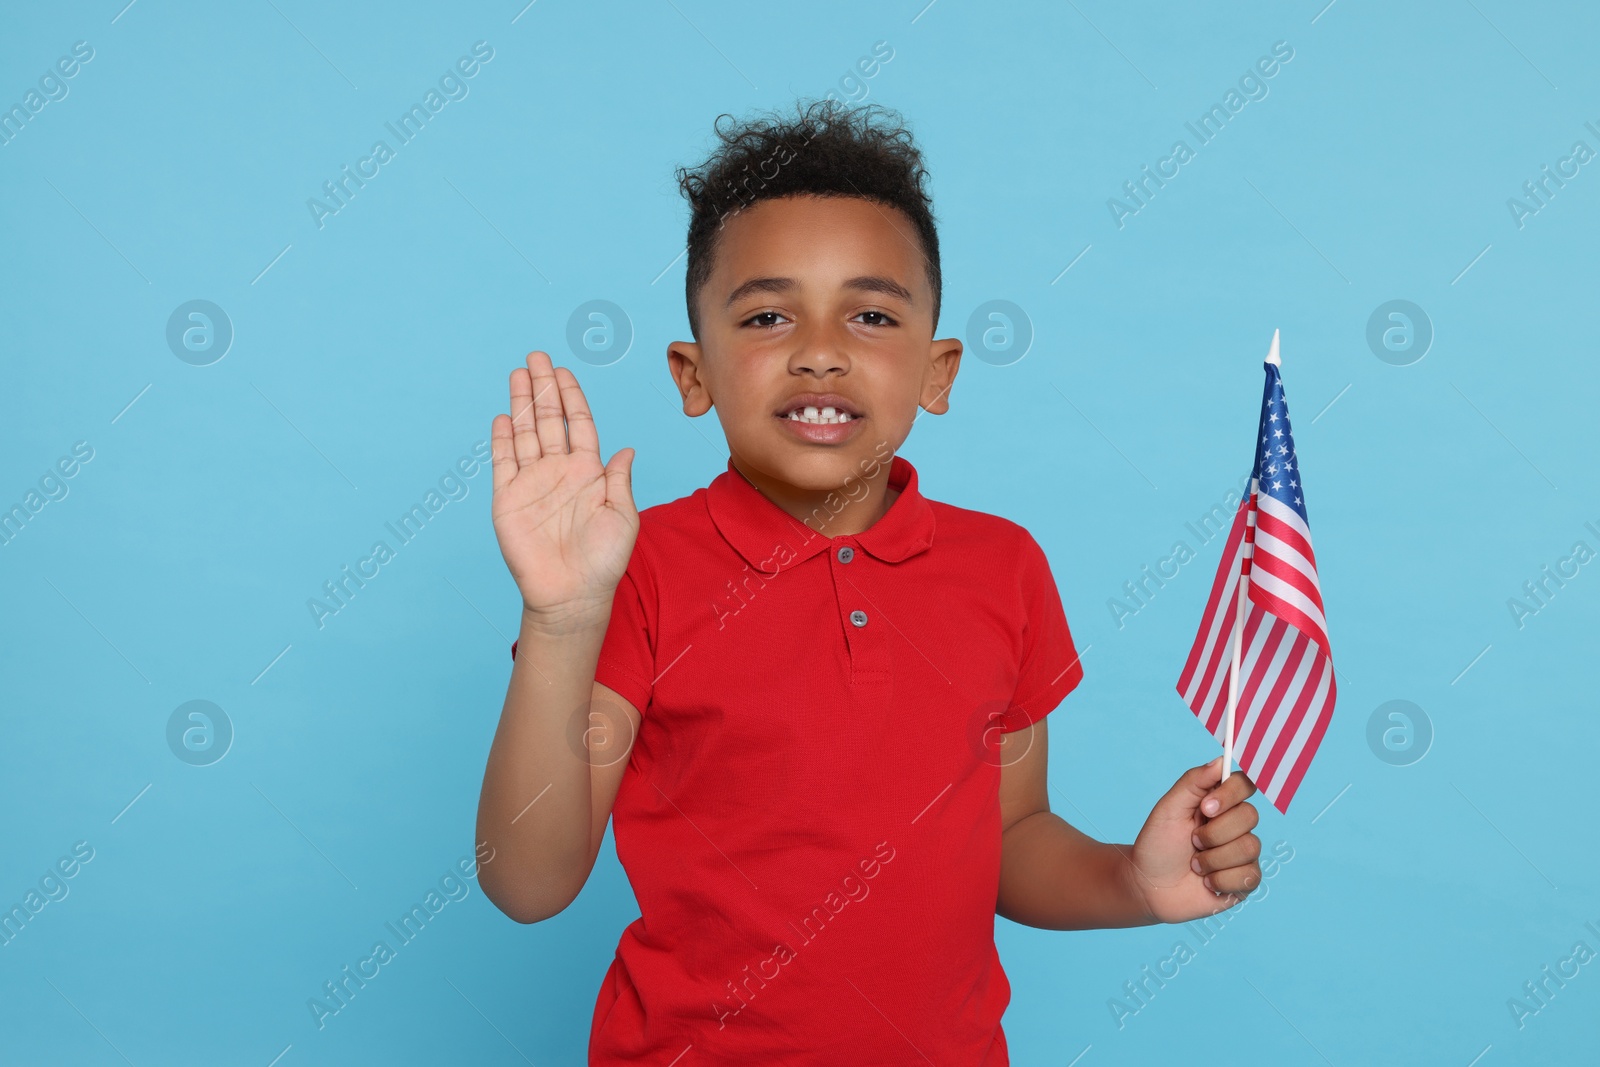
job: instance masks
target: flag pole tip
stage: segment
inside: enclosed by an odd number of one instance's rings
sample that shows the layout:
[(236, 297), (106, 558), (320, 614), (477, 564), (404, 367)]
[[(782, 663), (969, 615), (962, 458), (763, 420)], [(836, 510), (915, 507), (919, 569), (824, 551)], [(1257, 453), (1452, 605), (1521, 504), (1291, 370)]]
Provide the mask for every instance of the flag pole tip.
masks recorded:
[(1281, 362), (1279, 353), (1280, 343), (1280, 333), (1278, 329), (1275, 329), (1269, 351), (1265, 359), (1265, 362), (1272, 365), (1281, 367)]

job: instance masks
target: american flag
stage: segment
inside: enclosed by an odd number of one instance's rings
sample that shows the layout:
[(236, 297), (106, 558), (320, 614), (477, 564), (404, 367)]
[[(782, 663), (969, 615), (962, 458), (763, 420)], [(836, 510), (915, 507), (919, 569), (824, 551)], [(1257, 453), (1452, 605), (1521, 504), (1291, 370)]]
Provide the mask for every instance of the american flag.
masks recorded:
[(1285, 814), (1327, 728), (1335, 704), (1336, 686), (1301, 477), (1283, 390), (1276, 334), (1265, 367), (1266, 377), (1250, 491), (1237, 508), (1201, 624), (1176, 688), (1185, 702), (1220, 742), (1226, 743), (1227, 708), (1240, 579), (1244, 574), (1247, 596), (1244, 610), (1234, 740), (1238, 765), (1274, 807)]

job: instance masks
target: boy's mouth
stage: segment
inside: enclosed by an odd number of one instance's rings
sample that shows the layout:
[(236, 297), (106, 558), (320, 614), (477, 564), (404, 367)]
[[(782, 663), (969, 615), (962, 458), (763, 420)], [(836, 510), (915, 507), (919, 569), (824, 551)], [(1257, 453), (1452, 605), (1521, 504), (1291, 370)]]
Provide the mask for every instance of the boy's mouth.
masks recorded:
[(775, 414), (778, 418), (797, 423), (815, 425), (832, 425), (852, 422), (865, 417), (854, 403), (837, 394), (803, 393), (789, 399)]

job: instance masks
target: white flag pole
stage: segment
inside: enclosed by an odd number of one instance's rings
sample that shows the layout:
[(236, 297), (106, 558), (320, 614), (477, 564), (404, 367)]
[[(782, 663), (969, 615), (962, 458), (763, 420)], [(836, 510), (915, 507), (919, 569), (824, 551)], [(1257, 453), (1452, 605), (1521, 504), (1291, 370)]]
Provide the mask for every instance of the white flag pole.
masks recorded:
[(1229, 682), (1228, 699), (1226, 711), (1224, 761), (1221, 780), (1225, 780), (1231, 771), (1233, 760), (1233, 741), (1235, 734), (1235, 711), (1237, 702), (1238, 682), (1241, 664), (1242, 631), (1244, 626), (1248, 576), (1241, 568), (1236, 597), (1236, 616), (1233, 635)]
[[(1221, 780), (1226, 780), (1233, 766), (1233, 742), (1235, 735), (1235, 722), (1241, 664), (1243, 631), (1245, 622), (1249, 580), (1247, 566), (1253, 552), (1254, 503), (1247, 512), (1247, 525), (1239, 578), (1236, 589), (1235, 621), (1233, 631), (1228, 696), (1225, 725), (1224, 758)], [(1265, 359), (1266, 363), (1276, 366), (1282, 366), (1279, 352), (1280, 332), (1275, 329), (1269, 352)], [(1258, 488), (1253, 479), (1249, 488), (1252, 502)]]

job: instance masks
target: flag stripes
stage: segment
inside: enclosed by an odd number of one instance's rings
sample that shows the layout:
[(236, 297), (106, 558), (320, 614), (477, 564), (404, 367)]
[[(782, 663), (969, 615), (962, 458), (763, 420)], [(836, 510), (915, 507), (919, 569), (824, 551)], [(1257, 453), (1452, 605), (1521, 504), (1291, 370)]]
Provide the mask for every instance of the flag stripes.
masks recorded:
[[(1230, 671), (1235, 639), (1242, 643), (1234, 721), (1234, 749), (1239, 766), (1278, 810), (1286, 813), (1330, 722), (1337, 692), (1322, 596), (1278, 366), (1269, 359), (1259, 432), (1259, 447), (1249, 493), (1236, 510), (1195, 639), (1177, 683), (1178, 693), (1211, 734), (1225, 745)], [(1242, 577), (1245, 588), (1245, 608), (1240, 628), (1237, 607)]]

